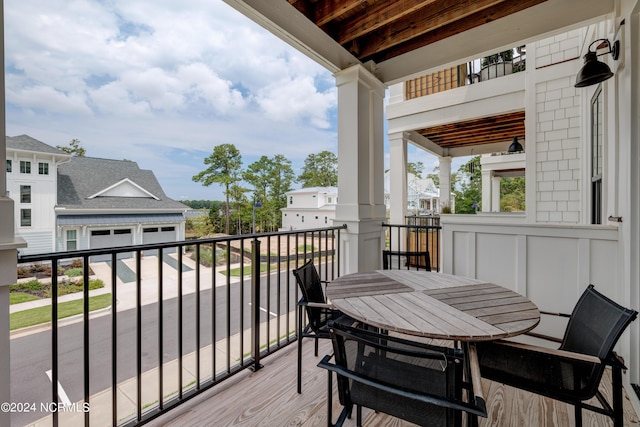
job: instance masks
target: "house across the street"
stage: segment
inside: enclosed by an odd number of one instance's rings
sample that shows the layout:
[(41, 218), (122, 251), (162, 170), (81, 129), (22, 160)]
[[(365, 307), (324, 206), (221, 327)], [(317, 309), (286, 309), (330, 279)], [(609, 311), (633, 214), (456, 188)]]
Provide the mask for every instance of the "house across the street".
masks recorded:
[(26, 135), (13, 137), (6, 137), (7, 153), (6, 167), (8, 195), (15, 202), (15, 234), (27, 241), (27, 247), (19, 251), (23, 254), (30, 254), (87, 249), (92, 249), (180, 240), (184, 240), (185, 212), (190, 208), (167, 197), (152, 171), (140, 169), (136, 162), (125, 160), (116, 160), (73, 156)]
[(310, 187), (286, 192), (287, 206), (281, 209), (282, 215), (282, 230), (310, 229), (315, 228), (331, 226), (335, 217), (337, 201), (337, 187)]

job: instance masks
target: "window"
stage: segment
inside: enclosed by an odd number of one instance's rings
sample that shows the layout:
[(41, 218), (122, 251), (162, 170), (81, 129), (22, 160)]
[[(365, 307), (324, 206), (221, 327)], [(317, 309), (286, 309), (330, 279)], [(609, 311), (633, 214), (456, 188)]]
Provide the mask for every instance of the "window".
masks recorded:
[(173, 226), (168, 226), (166, 227), (161, 227), (161, 230), (162, 232), (175, 231), (175, 227)]
[(304, 214), (301, 218), (301, 222), (304, 222)]
[(47, 163), (39, 162), (38, 167), (39, 168), (38, 170), (40, 175), (48, 175), (49, 173), (49, 164)]
[(331, 204), (333, 199), (331, 198), (333, 197), (328, 197), (328, 204)]
[(67, 230), (66, 233), (66, 249), (69, 251), (73, 250), (77, 250), (77, 234), (76, 230)]
[(289, 204), (293, 204), (293, 198), (291, 195), (289, 198)]
[(20, 173), (30, 174), (31, 172), (31, 162), (29, 161), (20, 161)]
[(143, 233), (159, 232), (157, 231), (159, 231), (157, 227), (152, 227), (154, 228), (143, 228)]
[(102, 236), (111, 235), (111, 231), (109, 230), (94, 230), (92, 231), (91, 232), (91, 236)]
[(114, 235), (118, 235), (131, 234), (131, 229), (115, 229), (114, 231)]
[(29, 185), (21, 185), (20, 188), (20, 203), (31, 203), (31, 186)]
[(11, 173), (12, 171), (12, 160), (6, 160), (6, 171), (7, 173)]
[(591, 102), (591, 120), (592, 124), (591, 135), (591, 224), (602, 224), (602, 182), (603, 172), (602, 168), (603, 164), (603, 110), (602, 89), (600, 85), (596, 91)]
[(27, 227), (31, 226), (31, 209), (21, 209), (20, 212), (20, 225), (23, 227)]

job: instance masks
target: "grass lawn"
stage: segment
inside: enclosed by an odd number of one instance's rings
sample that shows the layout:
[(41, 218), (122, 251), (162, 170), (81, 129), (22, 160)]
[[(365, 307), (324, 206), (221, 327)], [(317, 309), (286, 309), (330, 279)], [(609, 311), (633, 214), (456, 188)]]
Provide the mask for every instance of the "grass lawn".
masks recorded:
[[(230, 270), (229, 271), (229, 275), (235, 277), (239, 277), (241, 273), (241, 268), (237, 267), (239, 268), (234, 268)], [(252, 267), (253, 266), (249, 265), (248, 266), (244, 266), (244, 275), (250, 275), (252, 271)], [(265, 263), (261, 263), (260, 266), (260, 272), (262, 273), (268, 271), (268, 265)], [(271, 264), (271, 266), (270, 270), (273, 270), (277, 268), (277, 264)], [(224, 271), (220, 271), (221, 274), (226, 275), (226, 270)]]
[[(51, 322), (51, 306), (45, 306), (13, 313), (10, 316), (10, 329), (13, 330), (48, 322)], [(58, 303), (58, 318), (60, 319), (83, 313), (83, 299)], [(91, 297), (89, 299), (89, 310), (92, 311), (109, 306), (111, 303), (112, 297), (110, 293)]]
[(16, 304), (29, 301), (36, 300), (40, 299), (40, 298), (34, 295), (28, 293), (22, 292), (10, 292), (10, 305), (12, 304)]

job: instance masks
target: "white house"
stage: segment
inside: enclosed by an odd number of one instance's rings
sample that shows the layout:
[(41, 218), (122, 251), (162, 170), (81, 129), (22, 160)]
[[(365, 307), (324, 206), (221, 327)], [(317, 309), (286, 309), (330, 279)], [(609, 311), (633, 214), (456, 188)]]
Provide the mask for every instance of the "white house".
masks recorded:
[[(440, 207), (439, 190), (431, 178), (419, 178), (411, 173), (407, 173), (407, 213), (417, 215), (431, 215), (440, 213)], [(391, 197), (390, 182), (391, 176), (390, 171), (386, 171), (384, 178), (384, 189), (385, 205), (388, 213), (390, 210)]]
[(331, 226), (335, 217), (336, 207), (338, 198), (337, 187), (310, 187), (291, 191), (286, 193), (287, 202), (287, 206), (281, 209), (282, 213), (282, 230), (289, 230), (310, 229)]
[(7, 150), (7, 184), (9, 196), (14, 200), (15, 223), (15, 234), (27, 241), (27, 247), (20, 250), (24, 254), (29, 254), (86, 249), (91, 249), (180, 240), (184, 239), (185, 213), (188, 207), (167, 197), (159, 184), (152, 171), (142, 170), (133, 161), (102, 159), (87, 157), (75, 157), (26, 135), (6, 138)]
[(17, 236), (21, 237), (28, 243), (28, 247), (21, 250), (22, 253), (43, 253), (55, 251), (55, 240), (56, 220), (54, 210), (57, 203), (57, 190), (58, 186), (57, 171), (60, 164), (67, 162), (71, 159), (71, 155), (25, 135), (13, 137), (6, 137), (7, 154), (6, 158), (7, 196), (14, 200), (14, 216), (15, 232)]

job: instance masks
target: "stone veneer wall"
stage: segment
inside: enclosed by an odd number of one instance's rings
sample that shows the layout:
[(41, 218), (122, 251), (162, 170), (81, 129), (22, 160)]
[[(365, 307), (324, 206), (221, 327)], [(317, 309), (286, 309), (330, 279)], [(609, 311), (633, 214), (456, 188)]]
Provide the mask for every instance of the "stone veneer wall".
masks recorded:
[(581, 143), (581, 121), (580, 92), (574, 88), (575, 74), (581, 64), (580, 53), (582, 34), (580, 29), (535, 42), (534, 52), (535, 70), (533, 74), (535, 79), (536, 151), (536, 223), (581, 223), (581, 183), (583, 147)]

